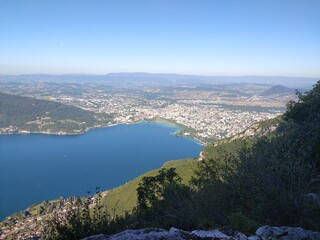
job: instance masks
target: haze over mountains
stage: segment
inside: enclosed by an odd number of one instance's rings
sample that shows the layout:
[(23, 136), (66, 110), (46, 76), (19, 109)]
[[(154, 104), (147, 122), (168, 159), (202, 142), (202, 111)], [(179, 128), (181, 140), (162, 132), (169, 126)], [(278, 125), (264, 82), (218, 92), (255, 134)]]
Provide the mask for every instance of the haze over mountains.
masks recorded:
[(0, 75), (0, 82), (20, 81), (43, 82), (71, 82), (75, 83), (86, 82), (104, 82), (106, 83), (111, 82), (115, 83), (116, 82), (120, 85), (130, 85), (130, 83), (160, 86), (171, 85), (196, 84), (219, 84), (242, 83), (254, 83), (270, 85), (282, 85), (290, 88), (301, 89), (311, 89), (313, 85), (317, 82), (318, 78), (298, 77), (268, 76), (205, 76), (189, 75), (153, 73), (133, 72), (135, 73), (111, 73), (103, 75), (83, 74), (64, 74), (60, 75), (48, 74), (33, 74), (11, 75)]

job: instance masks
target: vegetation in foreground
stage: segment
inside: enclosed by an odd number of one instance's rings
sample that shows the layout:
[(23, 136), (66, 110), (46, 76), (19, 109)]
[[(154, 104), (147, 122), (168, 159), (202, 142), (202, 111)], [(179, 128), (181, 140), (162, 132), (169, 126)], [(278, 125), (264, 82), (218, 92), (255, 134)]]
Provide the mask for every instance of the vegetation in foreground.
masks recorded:
[[(224, 228), (236, 229), (245, 233), (251, 233), (259, 226), (264, 224), (299, 226), (308, 229), (320, 231), (320, 177), (320, 80), (312, 90), (304, 94), (298, 94), (299, 100), (295, 102), (289, 102), (282, 121), (274, 132), (255, 138), (247, 139), (236, 139), (230, 146), (226, 143), (211, 147), (215, 149), (207, 152), (206, 159), (199, 161), (194, 174), (190, 174), (191, 180), (183, 177), (184, 172), (179, 170), (180, 166), (168, 166), (136, 180), (136, 198), (132, 198), (129, 208), (136, 199), (135, 208), (131, 211), (125, 212), (125, 208), (119, 213), (104, 212), (98, 209), (105, 205), (103, 199), (95, 207), (88, 210), (85, 204), (76, 206), (71, 205), (64, 216), (55, 221), (51, 221), (44, 238), (51, 239), (76, 239), (98, 233), (112, 233), (127, 229), (154, 227), (166, 228), (175, 227), (187, 230), (195, 229)], [(124, 185), (122, 190), (123, 196), (119, 195), (119, 199), (127, 194), (133, 194)]]

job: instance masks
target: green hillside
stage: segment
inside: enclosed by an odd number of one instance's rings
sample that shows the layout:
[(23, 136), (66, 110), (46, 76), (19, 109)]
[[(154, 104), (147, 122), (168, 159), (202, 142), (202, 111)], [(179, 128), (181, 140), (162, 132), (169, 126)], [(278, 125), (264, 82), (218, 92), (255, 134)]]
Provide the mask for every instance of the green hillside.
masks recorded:
[(0, 127), (1, 133), (35, 132), (58, 133), (82, 133), (87, 130), (94, 127), (106, 125), (110, 120), (110, 116), (103, 114), (98, 114), (75, 107), (51, 101), (35, 99), (36, 98), (24, 97), (3, 93), (0, 92)]
[[(119, 215), (124, 215), (126, 211), (130, 213), (135, 206), (136, 208), (137, 200), (137, 192), (136, 190), (143, 177), (154, 176), (159, 173), (159, 169), (158, 169), (145, 173), (131, 181), (108, 192), (106, 196), (102, 200), (102, 204), (107, 206), (108, 212), (112, 217)], [(197, 167), (197, 159), (192, 159), (188, 158), (188, 159), (175, 160), (166, 162), (161, 168), (175, 168), (177, 173), (181, 176), (184, 183), (188, 184), (195, 171)]]
[[(108, 192), (108, 193), (103, 199), (103, 204), (107, 206), (108, 211), (111, 216), (120, 215), (124, 215), (126, 211), (130, 213), (135, 206), (136, 208), (137, 200), (137, 192), (136, 190), (143, 177), (154, 176), (159, 173), (159, 169), (157, 169), (146, 173), (131, 181)], [(253, 144), (258, 136), (256, 135), (253, 137), (244, 135), (244, 131), (232, 137), (207, 145), (202, 151), (206, 159), (218, 158), (226, 154), (233, 154), (243, 147)], [(183, 183), (189, 185), (191, 178), (195, 175), (195, 171), (198, 169), (199, 159), (182, 159), (180, 160), (168, 161), (161, 167), (166, 169), (175, 168)], [(276, 118), (257, 123), (256, 125), (260, 128), (260, 130), (266, 134), (271, 131), (270, 128), (278, 125), (282, 118)]]
[[(169, 228), (173, 226), (184, 229), (222, 227), (227, 227), (249, 233), (255, 230), (257, 226), (266, 224), (300, 226), (310, 229), (320, 230), (320, 203), (318, 199), (320, 192), (319, 176), (320, 162), (320, 81), (311, 91), (298, 95), (299, 100), (288, 103), (286, 113), (280, 118), (256, 124), (250, 128), (234, 137), (217, 142), (206, 147), (202, 152), (203, 161), (182, 160), (175, 165), (166, 164), (167, 171), (153, 171), (110, 193), (105, 202), (113, 214), (120, 214), (133, 207), (136, 201), (136, 208), (131, 215), (125, 217), (125, 225), (133, 228), (158, 227)], [(133, 192), (137, 187), (137, 193)]]

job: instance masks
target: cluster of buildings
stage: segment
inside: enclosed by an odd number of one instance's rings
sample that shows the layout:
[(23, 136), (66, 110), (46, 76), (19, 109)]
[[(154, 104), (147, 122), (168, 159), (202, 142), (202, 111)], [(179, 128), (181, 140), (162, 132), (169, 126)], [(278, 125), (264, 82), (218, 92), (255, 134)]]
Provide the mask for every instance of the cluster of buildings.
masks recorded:
[[(225, 137), (229, 137), (244, 130), (249, 126), (257, 122), (273, 118), (282, 113), (281, 108), (266, 107), (264, 111), (258, 110), (253, 106), (250, 105), (250, 99), (248, 99), (248, 105), (246, 109), (237, 108), (230, 99), (226, 100), (220, 96), (208, 96), (204, 93), (205, 99), (201, 99), (201, 92), (196, 94), (178, 93), (174, 93), (169, 97), (158, 96), (154, 98), (147, 98), (142, 94), (133, 93), (129, 91), (127, 92), (114, 93), (103, 92), (85, 93), (81, 96), (74, 97), (69, 95), (65, 96), (64, 95), (56, 96), (53, 100), (77, 106), (95, 112), (112, 114), (114, 117), (112, 124), (124, 124), (159, 118), (166, 119), (184, 126), (188, 129), (192, 129), (192, 134), (188, 130), (183, 133), (186, 135), (190, 135), (204, 142), (220, 139)], [(238, 97), (237, 100), (246, 101), (242, 97)], [(253, 98), (257, 101), (257, 97)]]
[[(256, 85), (212, 85), (206, 87), (196, 86), (180, 86), (146, 87), (136, 86), (120, 87), (116, 85), (93, 84), (76, 84), (26, 83), (13, 87), (5, 85), (1, 87), (6, 91), (21, 95), (30, 96), (59, 102), (79, 107), (83, 109), (99, 113), (104, 113), (109, 114), (112, 118), (108, 124), (111, 125), (133, 123), (158, 118), (170, 120), (172, 122), (186, 127), (180, 135), (190, 135), (204, 143), (231, 136), (246, 129), (249, 126), (259, 121), (270, 119), (276, 117), (284, 111), (285, 103), (293, 97), (291, 94), (265, 95), (261, 94), (268, 86)], [(2, 133), (13, 131), (12, 127), (9, 129), (0, 129)]]

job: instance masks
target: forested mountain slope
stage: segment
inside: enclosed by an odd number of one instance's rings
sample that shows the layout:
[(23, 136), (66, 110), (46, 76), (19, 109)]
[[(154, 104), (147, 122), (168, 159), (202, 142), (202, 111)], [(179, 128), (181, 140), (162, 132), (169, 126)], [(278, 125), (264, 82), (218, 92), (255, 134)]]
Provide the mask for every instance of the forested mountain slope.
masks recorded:
[(0, 92), (0, 133), (14, 133), (29, 132), (50, 133), (69, 134), (82, 133), (87, 130), (94, 127), (106, 125), (110, 119), (109, 115), (103, 114), (98, 114), (75, 107), (51, 101), (35, 99), (36, 98), (24, 97), (3, 93)]
[[(234, 137), (226, 141), (211, 145), (204, 149), (204, 159), (198, 162), (196, 171), (192, 174), (191, 181), (186, 183), (185, 178), (190, 179), (190, 173), (186, 174), (177, 167), (174, 173), (170, 165), (165, 169), (160, 170), (158, 176), (144, 176), (138, 185), (137, 192), (138, 197), (137, 206), (132, 215), (127, 218), (128, 223), (135, 224), (140, 221), (139, 227), (150, 227), (155, 226), (167, 228), (173, 226), (187, 229), (220, 226), (228, 226), (232, 228), (248, 232), (263, 224), (301, 226), (316, 230), (320, 229), (320, 134), (320, 82), (318, 82), (311, 91), (299, 95), (299, 100), (288, 103), (286, 112), (281, 119), (260, 123), (260, 129), (267, 129), (271, 131), (258, 131), (256, 136), (242, 134), (242, 137)], [(189, 161), (185, 168), (193, 169), (195, 160)], [(125, 192), (119, 192), (119, 198), (126, 198)], [(112, 204), (110, 191), (109, 202), (109, 208)], [(172, 215), (172, 211), (177, 213)]]

